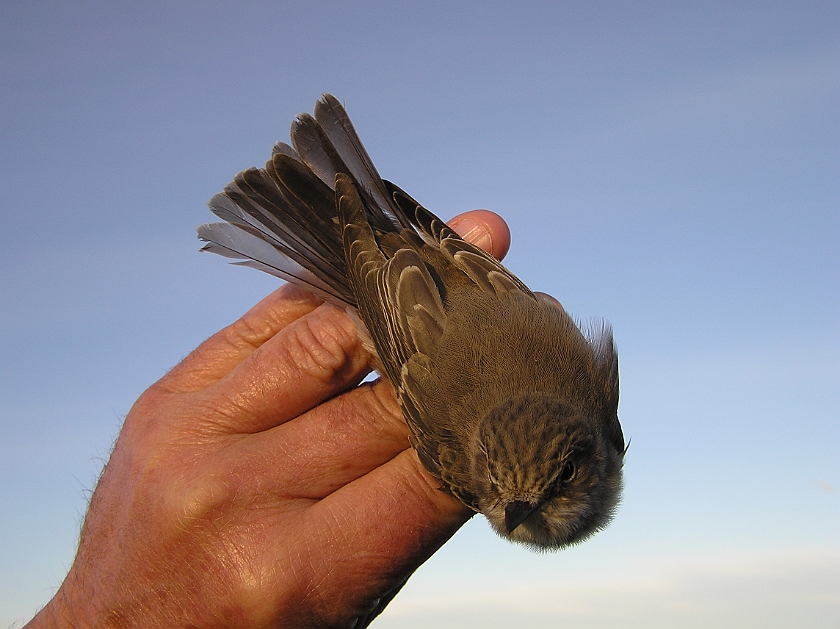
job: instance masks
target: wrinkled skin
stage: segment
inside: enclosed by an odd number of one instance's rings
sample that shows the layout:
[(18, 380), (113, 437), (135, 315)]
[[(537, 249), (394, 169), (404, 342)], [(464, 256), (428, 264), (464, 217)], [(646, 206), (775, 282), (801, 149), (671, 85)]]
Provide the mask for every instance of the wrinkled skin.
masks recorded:
[[(408, 444), (408, 431), (388, 383), (357, 385), (369, 370), (369, 360), (346, 313), (288, 284), (262, 301), (238, 321), (211, 337), (139, 398), (127, 417), (109, 461), (91, 499), (75, 561), (57, 594), (26, 627), (348, 627), (390, 595), (473, 514), (459, 502), (441, 491)], [(498, 215), (476, 210), (450, 222), (461, 235), (501, 258), (507, 251), (510, 233)]]

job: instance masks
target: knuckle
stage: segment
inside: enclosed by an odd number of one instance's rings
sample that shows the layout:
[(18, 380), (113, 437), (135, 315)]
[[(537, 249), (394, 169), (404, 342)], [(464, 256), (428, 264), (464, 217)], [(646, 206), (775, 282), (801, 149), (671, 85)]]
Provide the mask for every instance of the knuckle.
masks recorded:
[(325, 319), (321, 317), (303, 317), (290, 331), (290, 335), (285, 346), (285, 350), (292, 365), (309, 377), (329, 383), (345, 376), (347, 371), (352, 369), (360, 352), (360, 346), (355, 333), (343, 326), (337, 324), (334, 318)]
[(246, 315), (228, 326), (223, 331), (224, 337), (230, 345), (238, 349), (243, 348), (252, 349), (256, 349), (275, 333), (275, 329), (271, 322), (261, 317), (251, 317)]

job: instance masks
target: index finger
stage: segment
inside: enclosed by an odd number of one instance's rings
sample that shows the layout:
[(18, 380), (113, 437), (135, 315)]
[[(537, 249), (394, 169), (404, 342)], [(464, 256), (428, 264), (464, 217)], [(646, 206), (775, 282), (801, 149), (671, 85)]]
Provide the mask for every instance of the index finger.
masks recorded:
[(222, 379), (267, 341), (290, 324), (316, 309), (323, 301), (293, 284), (285, 284), (270, 294), (253, 307), (238, 320), (211, 336), (161, 379), (159, 385), (170, 392), (181, 393), (202, 390)]

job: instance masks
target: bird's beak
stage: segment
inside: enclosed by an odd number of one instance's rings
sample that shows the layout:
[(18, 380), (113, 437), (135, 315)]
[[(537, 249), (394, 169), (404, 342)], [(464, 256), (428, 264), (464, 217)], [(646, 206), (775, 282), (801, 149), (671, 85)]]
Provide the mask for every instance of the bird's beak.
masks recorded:
[(506, 505), (505, 510), (505, 525), (508, 536), (521, 524), (539, 507), (540, 503), (534, 503), (523, 501), (514, 501)]

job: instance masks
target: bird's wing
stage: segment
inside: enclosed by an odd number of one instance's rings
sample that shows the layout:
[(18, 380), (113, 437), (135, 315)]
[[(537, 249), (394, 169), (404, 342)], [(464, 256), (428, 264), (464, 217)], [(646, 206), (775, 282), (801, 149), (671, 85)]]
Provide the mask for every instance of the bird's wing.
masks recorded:
[(476, 285), (487, 293), (500, 295), (511, 290), (518, 290), (527, 295), (533, 295), (527, 286), (490, 254), (478, 247), (464, 240), (441, 220), (426, 209), (395, 184), (385, 181), (394, 202), (411, 221), (415, 228), (426, 241), (435, 244), (445, 256)]
[(339, 214), (343, 230), (345, 256), (348, 261), (348, 279), (357, 298), (359, 311), (377, 347), (387, 348), (388, 352), (380, 352), (380, 359), (392, 383), (399, 382), (401, 370), (410, 357), (417, 353), (429, 354), (441, 336), (445, 321), (440, 293), (418, 251), (407, 243), (388, 256), (382, 252), (367, 217), (359, 189), (347, 175), (339, 174), (336, 178), (336, 195)]
[(379, 359), (395, 389), (412, 435), (411, 442), (425, 467), (450, 491), (469, 504), (476, 503), (472, 495), (460, 496), (457, 488), (469, 486), (463, 476), (468, 475), (468, 470), (457, 470), (454, 478), (449, 472), (457, 467), (450, 463), (462, 447), (457, 438), (441, 421), (447, 413), (438, 397), (430, 358), (436, 351), (446, 324), (446, 316), (440, 291), (419, 251), (409, 242), (388, 258), (379, 248), (373, 229), (365, 220), (364, 207), (360, 193), (347, 176), (339, 175), (336, 181), (336, 192), (344, 234), (349, 278), (357, 297), (359, 311), (378, 350)]

